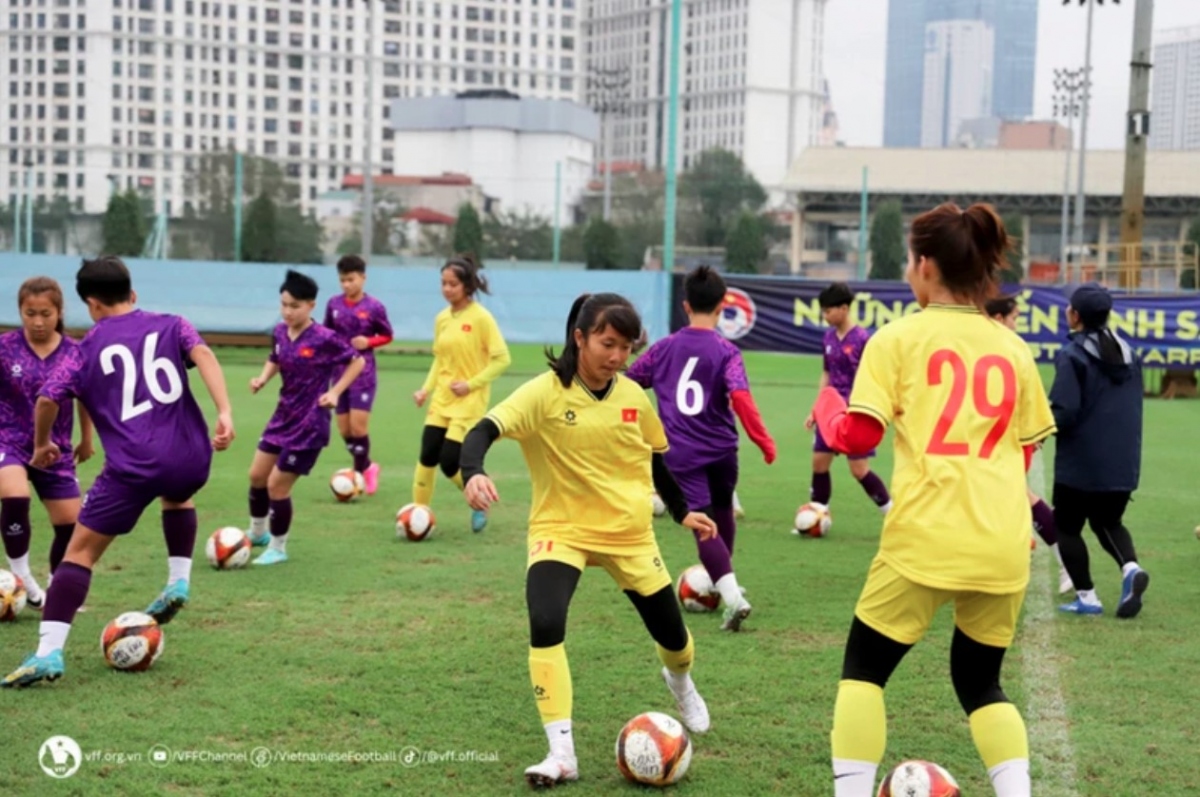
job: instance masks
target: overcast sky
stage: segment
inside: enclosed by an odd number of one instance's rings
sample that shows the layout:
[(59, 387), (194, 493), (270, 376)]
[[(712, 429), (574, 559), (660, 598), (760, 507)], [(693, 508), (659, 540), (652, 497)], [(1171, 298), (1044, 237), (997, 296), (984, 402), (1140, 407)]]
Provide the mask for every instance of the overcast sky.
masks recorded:
[[(888, 0), (827, 0), (825, 23), (825, 67), (840, 125), (840, 138), (849, 146), (878, 146), (882, 145)], [(1129, 75), (1135, 0), (1123, 0), (1116, 6), (1109, 0), (1095, 9), (1092, 51), (1094, 90), (1091, 104), (1088, 149), (1123, 149), (1125, 114), (1128, 105)], [(1040, 0), (1034, 110), (1036, 117), (1051, 118), (1054, 68), (1079, 68), (1084, 64), (1087, 9), (1074, 0), (1066, 7), (1061, 0)], [(1154, 30), (1200, 25), (1200, 0), (1154, 0)]]

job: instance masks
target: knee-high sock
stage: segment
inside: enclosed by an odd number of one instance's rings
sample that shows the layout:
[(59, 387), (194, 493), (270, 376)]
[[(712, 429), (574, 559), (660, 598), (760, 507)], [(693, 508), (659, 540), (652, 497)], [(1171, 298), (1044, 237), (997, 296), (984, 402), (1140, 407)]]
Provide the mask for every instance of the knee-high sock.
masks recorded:
[(713, 507), (712, 518), (717, 525), (719, 537), (724, 541), (726, 550), (731, 558), (733, 554), (736, 535), (736, 520), (733, 506), (725, 507)]
[(293, 506), (292, 501), (289, 497), (283, 499), (270, 501), (270, 522), (271, 546), (282, 549), (286, 542), (293, 516)]
[(660, 645), (656, 645), (660, 660), (670, 673), (677, 675), (682, 675), (690, 672), (694, 658), (694, 645), (692, 636), (689, 631), (687, 643), (681, 651), (670, 651)]
[(888, 504), (891, 499), (886, 486), (880, 477), (872, 471), (868, 471), (862, 478), (858, 480), (862, 488), (876, 505), (882, 507)]
[(418, 463), (414, 476), (412, 501), (416, 504), (428, 506), (431, 502), (434, 493), (436, 466), (426, 466)]
[(969, 718), (972, 737), (992, 780), (997, 797), (1028, 797), (1031, 793), (1028, 758), (1028, 742), (1025, 724), (1015, 706), (1010, 703), (991, 703), (973, 712)]
[(368, 469), (371, 464), (369, 455), (370, 447), (369, 435), (360, 437), (350, 437), (346, 438), (346, 442), (347, 448), (353, 456), (355, 470), (361, 473)]
[(464, 489), (464, 484), (461, 469), (456, 471), (453, 475), (449, 477), (452, 482), (460, 491)]
[(1044, 500), (1038, 500), (1032, 507), (1034, 529), (1047, 545), (1056, 545), (1058, 540), (1053, 511)]
[(168, 554), (168, 564), (169, 570), (168, 585), (178, 580), (190, 580), (193, 553), (197, 532), (197, 514), (195, 508), (166, 510), (162, 511), (162, 526)]
[(698, 554), (701, 562), (707, 571), (714, 584), (733, 570), (730, 555), (725, 543), (720, 535), (701, 541), (696, 533)]
[(831, 499), (832, 487), (831, 476), (829, 472), (819, 473), (813, 472), (810, 490), (810, 500), (813, 502), (827, 505)]
[(49, 564), (51, 574), (55, 573), (65, 555), (75, 528), (75, 523), (54, 525), (54, 539), (51, 545), (49, 556)]
[(529, 653), (530, 676), (539, 714), (544, 725), (571, 719), (573, 696), (571, 676), (564, 645), (560, 643), (551, 647), (539, 648), (531, 647)]
[(878, 685), (862, 681), (842, 680), (839, 685), (834, 712), (831, 746), (835, 781), (835, 793), (837, 797), (871, 797), (874, 793), (875, 774), (886, 750), (886, 714), (883, 691)]
[(64, 647), (73, 620), (79, 608), (85, 602), (90, 586), (92, 571), (72, 562), (66, 562), (59, 566), (47, 591), (39, 633), (38, 657), (47, 655), (52, 651)]
[(268, 532), (268, 521), (270, 510), (270, 501), (267, 487), (256, 487), (250, 486), (248, 498), (250, 519), (250, 536), (260, 538)]
[(0, 533), (6, 553), (11, 563), (28, 555), (31, 537), (30, 507), (31, 501), (30, 497), (0, 498)]

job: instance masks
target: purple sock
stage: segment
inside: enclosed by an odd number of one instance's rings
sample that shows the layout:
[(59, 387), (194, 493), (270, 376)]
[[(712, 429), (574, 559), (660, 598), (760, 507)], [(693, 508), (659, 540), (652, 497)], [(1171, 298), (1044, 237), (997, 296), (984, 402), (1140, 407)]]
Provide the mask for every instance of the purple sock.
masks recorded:
[(11, 560), (28, 555), (31, 537), (30, 508), (31, 499), (27, 497), (0, 498), (0, 532), (6, 553)]
[(891, 499), (886, 486), (882, 480), (872, 471), (869, 471), (859, 482), (863, 489), (876, 505), (882, 507), (886, 505)]
[(1039, 499), (1032, 507), (1034, 529), (1048, 546), (1057, 544), (1057, 533), (1053, 510), (1045, 501)]
[(196, 509), (184, 509), (162, 510), (162, 527), (169, 557), (192, 558), (198, 527)]
[(369, 453), (370, 447), (369, 436), (353, 438), (347, 439), (347, 446), (353, 456), (354, 462), (354, 469), (359, 472), (363, 472), (369, 468), (371, 464)]
[(49, 557), (50, 573), (55, 573), (65, 555), (75, 528), (75, 523), (54, 525), (54, 539), (51, 545)]
[(90, 586), (92, 571), (72, 562), (63, 562), (56, 570), (52, 581), (48, 589), (42, 614), (42, 622), (58, 622), (71, 624), (79, 608), (85, 602)]
[(273, 537), (279, 537), (287, 535), (289, 531), (293, 514), (292, 502), (290, 498), (270, 501), (270, 532)]
[(697, 534), (697, 546), (700, 560), (707, 571), (714, 584), (722, 577), (732, 572), (732, 566), (730, 553), (724, 541), (720, 535), (701, 542)]
[(734, 550), (734, 545), (736, 534), (736, 522), (733, 508), (731, 506), (722, 508), (714, 507), (712, 511), (712, 518), (717, 525), (719, 536), (723, 541), (729, 556), (732, 557)]
[(270, 505), (268, 491), (266, 487), (257, 488), (252, 486), (249, 491), (249, 510), (251, 518), (264, 518), (268, 516)]
[(831, 477), (828, 472), (822, 473), (817, 473), (813, 472), (810, 492), (810, 500), (813, 502), (828, 505), (832, 492), (832, 486)]

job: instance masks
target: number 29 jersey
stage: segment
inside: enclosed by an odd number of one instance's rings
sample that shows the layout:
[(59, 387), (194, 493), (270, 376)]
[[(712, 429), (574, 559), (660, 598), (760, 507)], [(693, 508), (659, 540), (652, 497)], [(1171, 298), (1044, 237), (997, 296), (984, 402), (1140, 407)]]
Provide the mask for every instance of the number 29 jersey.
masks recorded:
[(1056, 430), (1039, 372), (1026, 344), (1016, 334), (973, 307), (931, 305), (922, 312), (894, 321), (875, 333), (865, 348), (849, 403), (850, 412), (863, 413), (895, 426), (895, 458), (892, 482), (893, 508), (885, 515), (879, 557), (909, 580), (936, 589), (1004, 594), (1022, 590), (1030, 579), (1029, 542), (1032, 520), (1027, 494), (1023, 447), (1043, 440)]
[(185, 369), (192, 366), (190, 351), (204, 342), (190, 323), (180, 316), (137, 311), (101, 319), (84, 337), (70, 359), (63, 362), (50, 376), (38, 394), (59, 402), (69, 397), (79, 398), (91, 416), (106, 455), (105, 469), (128, 477), (152, 479), (174, 468), (211, 462), (212, 450), (205, 419), (189, 387)]

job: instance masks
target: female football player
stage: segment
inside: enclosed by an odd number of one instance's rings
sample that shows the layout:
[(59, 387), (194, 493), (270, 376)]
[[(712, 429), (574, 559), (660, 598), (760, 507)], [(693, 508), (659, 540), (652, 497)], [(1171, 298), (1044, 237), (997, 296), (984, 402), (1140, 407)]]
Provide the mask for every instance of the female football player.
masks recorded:
[(1035, 446), (1055, 431), (1054, 420), (1036, 367), (1026, 343), (986, 315), (983, 304), (993, 295), (1009, 240), (1001, 221), (990, 205), (973, 205), (964, 211), (949, 202), (916, 218), (911, 227), (906, 277), (922, 310), (879, 329), (865, 349), (848, 406), (831, 386), (820, 393), (814, 413), (824, 438), (836, 450), (849, 454), (868, 451), (881, 440), (887, 423), (895, 424), (894, 506), (885, 516), (880, 547), (857, 605), (846, 646), (831, 735), (835, 796), (870, 797), (887, 740), (883, 689), (907, 651), (924, 636), (938, 607), (952, 601), (955, 606), (955, 628), (950, 654), (951, 679), (997, 797), (1030, 797), (1027, 735), (1023, 720), (1000, 686), (1001, 664), (1013, 637), (1030, 574), (1029, 531), (1032, 520), (1024, 474)]
[[(437, 468), (460, 489), (464, 486), (459, 464), (465, 434), (484, 416), (489, 404), (491, 383), (506, 370), (511, 361), (506, 343), (491, 313), (474, 299), (478, 292), (488, 293), (488, 285), (474, 256), (460, 253), (450, 258), (441, 270), (441, 293), (449, 304), (435, 319), (433, 348), (434, 360), (424, 384), (413, 396), (417, 408), (429, 401), (413, 488), (413, 503), (428, 505), (432, 499)], [(471, 527), (474, 532), (481, 532), (487, 524), (487, 511), (475, 509), (472, 514)]]
[(579, 778), (571, 725), (572, 685), (564, 644), (568, 606), (586, 564), (603, 566), (630, 598), (655, 642), (667, 684), (688, 729), (701, 734), (709, 728), (708, 710), (689, 676), (693, 658), (693, 640), (684, 622), (654, 535), (650, 494), (656, 487), (676, 521), (710, 539), (718, 533), (715, 524), (703, 512), (688, 512), (686, 498), (662, 460), (667, 444), (664, 428), (643, 389), (619, 372), (643, 334), (640, 318), (631, 304), (621, 296), (605, 293), (578, 297), (568, 316), (565, 347), (559, 356), (547, 350), (551, 370), (521, 386), (473, 428), (463, 447), (465, 498), (474, 509), (485, 510), (499, 498), (495, 486), (482, 469), (487, 448), (500, 436), (520, 441), (530, 474), (533, 495), (529, 523), (526, 593), (530, 622), (530, 677), (550, 748), (547, 759), (525, 770), (526, 779), (537, 788)]

